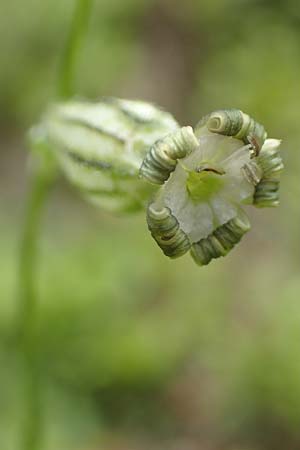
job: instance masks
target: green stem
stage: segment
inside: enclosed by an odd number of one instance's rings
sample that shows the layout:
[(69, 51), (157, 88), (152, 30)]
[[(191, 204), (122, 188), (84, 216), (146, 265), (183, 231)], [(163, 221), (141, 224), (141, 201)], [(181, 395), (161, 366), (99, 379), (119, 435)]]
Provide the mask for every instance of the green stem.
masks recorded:
[[(24, 363), (24, 406), (21, 436), (21, 450), (41, 450), (43, 442), (42, 433), (43, 424), (42, 415), (41, 383), (39, 365), (38, 342), (38, 301), (36, 289), (36, 274), (38, 263), (38, 243), (42, 216), (48, 192), (53, 179), (53, 172), (48, 168), (46, 159), (38, 164), (32, 173), (30, 190), (28, 196), (26, 207), (25, 219), (21, 242), (19, 268), (19, 328), (21, 343), (21, 350)], [(59, 98), (66, 98), (73, 95), (74, 74), (81, 45), (87, 25), (92, 3), (92, 0), (77, 0), (69, 35), (66, 44), (58, 84)]]
[(92, 0), (77, 0), (72, 22), (70, 30), (63, 55), (61, 69), (60, 73), (58, 90), (59, 90), (58, 94), (60, 98), (70, 98), (74, 93), (74, 76), (77, 62), (83, 39), (87, 28), (91, 10)]
[(21, 439), (22, 439), (21, 446), (22, 450), (41, 450), (41, 428), (42, 423), (41, 410), (41, 402), (38, 364), (39, 364), (38, 352), (37, 313), (36, 272), (37, 267), (38, 249), (38, 239), (40, 230), (42, 214), (45, 206), (45, 202), (53, 178), (46, 175), (38, 166), (32, 173), (31, 183), (26, 206), (26, 213), (21, 240), (19, 270), (20, 295), (19, 326), (22, 356), (24, 361), (24, 406)]

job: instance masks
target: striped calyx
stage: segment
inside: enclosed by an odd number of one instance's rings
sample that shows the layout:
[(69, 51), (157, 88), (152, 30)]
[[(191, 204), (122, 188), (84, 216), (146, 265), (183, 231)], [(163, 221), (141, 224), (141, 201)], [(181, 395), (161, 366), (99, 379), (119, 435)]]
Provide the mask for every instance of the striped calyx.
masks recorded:
[[(141, 168), (141, 172), (145, 179), (161, 185), (148, 208), (147, 217), (148, 226), (152, 235), (165, 254), (174, 258), (190, 250), (192, 257), (198, 265), (206, 265), (213, 259), (226, 255), (241, 239), (250, 228), (250, 222), (242, 207), (246, 204), (258, 206), (275, 206), (278, 202), (279, 175), (283, 167), (279, 152), (280, 141), (273, 139), (266, 139), (266, 133), (263, 127), (247, 115), (238, 110), (224, 110), (210, 114), (200, 121), (194, 132), (198, 142), (195, 148), (171, 154), (177, 157), (176, 162), (170, 155), (168, 148), (162, 151), (160, 146), (164, 139), (150, 148)], [(168, 136), (169, 143), (172, 136)]]
[[(107, 98), (94, 103), (74, 100), (63, 103), (54, 104), (48, 110), (38, 128), (42, 129), (48, 146), (62, 171), (75, 187), (91, 202), (103, 208), (117, 213), (135, 211), (144, 209), (153, 190), (153, 186), (142, 181), (139, 176), (139, 171), (147, 152), (152, 145), (164, 136), (177, 132), (179, 126), (170, 114), (149, 103), (111, 98)], [(174, 142), (173, 146), (175, 154), (177, 148)], [(186, 133), (181, 138), (185, 139)]]

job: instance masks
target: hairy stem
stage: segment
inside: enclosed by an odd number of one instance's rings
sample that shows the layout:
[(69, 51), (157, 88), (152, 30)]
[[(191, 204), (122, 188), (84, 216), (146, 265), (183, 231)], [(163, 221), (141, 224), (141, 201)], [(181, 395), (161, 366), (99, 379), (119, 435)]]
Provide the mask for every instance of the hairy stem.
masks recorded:
[(58, 87), (58, 94), (60, 98), (70, 98), (74, 93), (74, 77), (76, 69), (76, 66), (83, 39), (88, 25), (92, 4), (92, 0), (77, 0), (77, 1), (69, 34), (67, 40), (63, 55)]
[(21, 344), (21, 348), (24, 366), (24, 405), (21, 438), (21, 450), (41, 450), (42, 419), (41, 414), (41, 402), (39, 376), (39, 370), (37, 320), (37, 307), (36, 274), (38, 254), (38, 240), (42, 215), (52, 179), (46, 176), (44, 172), (37, 167), (32, 173), (30, 189), (28, 195), (20, 249), (19, 274), (19, 329)]

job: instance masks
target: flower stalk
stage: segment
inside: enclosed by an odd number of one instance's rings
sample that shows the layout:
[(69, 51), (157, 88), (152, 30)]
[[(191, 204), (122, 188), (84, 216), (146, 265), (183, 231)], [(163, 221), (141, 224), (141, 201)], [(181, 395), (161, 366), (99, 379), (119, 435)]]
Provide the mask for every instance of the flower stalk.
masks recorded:
[(92, 0), (77, 0), (70, 29), (64, 50), (58, 86), (58, 94), (59, 98), (69, 98), (75, 93), (74, 86), (74, 79), (76, 71), (76, 67), (81, 49), (88, 25), (90, 15), (92, 7)]
[[(49, 154), (41, 136), (35, 137), (32, 141), (33, 152), (29, 186), (25, 208), (25, 218), (22, 232), (19, 255), (19, 279), (18, 332), (20, 340), (20, 351), (22, 356), (24, 371), (22, 422), (20, 450), (43, 450), (43, 417), (42, 396), (40, 378), (38, 344), (38, 300), (37, 287), (38, 249), (42, 217), (50, 189), (55, 177), (56, 167), (53, 163), (53, 157)], [(91, 10), (92, 0), (77, 0), (70, 29), (62, 59), (61, 69), (58, 79), (58, 96), (65, 99), (74, 94), (74, 74), (78, 58)]]
[(20, 282), (19, 291), (19, 334), (21, 351), (23, 359), (24, 373), (23, 401), (24, 407), (22, 410), (21, 450), (40, 450), (42, 447), (42, 419), (41, 390), (39, 372), (38, 337), (38, 310), (38, 300), (36, 288), (38, 253), (38, 248), (42, 216), (52, 182), (52, 174), (47, 176), (39, 165), (34, 167), (31, 172), (31, 176), (27, 202), (25, 206), (25, 218), (24, 222), (20, 248), (19, 275)]

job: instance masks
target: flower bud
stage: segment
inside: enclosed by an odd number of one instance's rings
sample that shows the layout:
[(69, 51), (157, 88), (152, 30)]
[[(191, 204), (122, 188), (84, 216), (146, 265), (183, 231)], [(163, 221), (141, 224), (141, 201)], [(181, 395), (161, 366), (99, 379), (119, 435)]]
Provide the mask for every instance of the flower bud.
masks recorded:
[(48, 144), (51, 148), (54, 156), (63, 172), (73, 185), (77, 187), (88, 200), (108, 210), (116, 212), (133, 211), (144, 208), (153, 190), (153, 186), (141, 180), (139, 176), (140, 168), (149, 148), (162, 137), (177, 131), (179, 127), (177, 123), (169, 113), (164, 112), (152, 105), (144, 102), (115, 99), (106, 99), (96, 103), (77, 101), (55, 104), (49, 108), (41, 124)]

